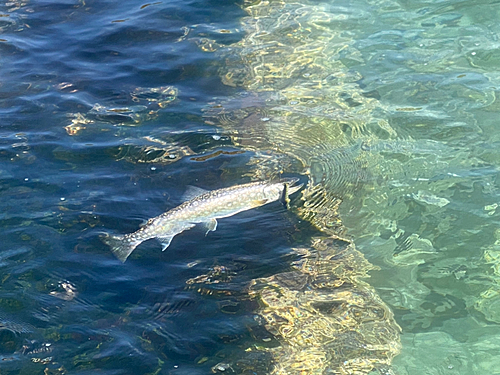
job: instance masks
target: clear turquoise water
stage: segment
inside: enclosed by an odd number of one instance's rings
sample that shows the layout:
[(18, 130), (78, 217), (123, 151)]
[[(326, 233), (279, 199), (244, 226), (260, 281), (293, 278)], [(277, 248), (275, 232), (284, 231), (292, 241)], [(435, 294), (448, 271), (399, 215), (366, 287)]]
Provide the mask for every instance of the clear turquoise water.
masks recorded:
[[(0, 7), (0, 266), (0, 320), (7, 329), (0, 329), (0, 372), (10, 374), (66, 373), (147, 374), (206, 374), (229, 353), (238, 353), (256, 339), (248, 327), (255, 327), (253, 303), (237, 296), (251, 280), (286, 270), (293, 259), (290, 248), (299, 244), (290, 233), (301, 230), (292, 214), (279, 205), (271, 205), (220, 221), (217, 231), (205, 237), (202, 228), (179, 235), (165, 253), (154, 241), (144, 244), (123, 266), (97, 237), (103, 232), (126, 233), (136, 230), (143, 221), (179, 204), (188, 184), (214, 189), (248, 181), (246, 165), (255, 152), (237, 148), (223, 132), (203, 119), (204, 110), (215, 101), (234, 100), (244, 89), (223, 85), (220, 75), (226, 63), (224, 55), (200, 49), (200, 40), (209, 39), (228, 46), (245, 38), (240, 20), (248, 14), (235, 2), (44, 1), (4, 2)], [(500, 161), (498, 121), (500, 5), (493, 1), (381, 1), (355, 0), (323, 3), (339, 14), (337, 21), (326, 24), (335, 33), (342, 31), (347, 47), (343, 61), (359, 88), (377, 98), (372, 117), (388, 124), (394, 133), (380, 133), (376, 162), (369, 165), (371, 178), (364, 187), (343, 198), (342, 215), (348, 234), (368, 260), (378, 268), (368, 281), (392, 310), (401, 329), (402, 350), (393, 363), (397, 374), (497, 374), (500, 341), (500, 254), (498, 165)], [(219, 264), (230, 269), (236, 296), (217, 296), (186, 288), (186, 280), (205, 274)]]

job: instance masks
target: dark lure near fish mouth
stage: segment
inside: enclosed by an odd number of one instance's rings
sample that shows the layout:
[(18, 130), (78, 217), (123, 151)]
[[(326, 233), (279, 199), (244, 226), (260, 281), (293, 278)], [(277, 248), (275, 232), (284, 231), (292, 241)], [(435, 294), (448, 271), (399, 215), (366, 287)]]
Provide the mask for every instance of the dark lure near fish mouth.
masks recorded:
[(191, 199), (157, 217), (149, 219), (145, 226), (133, 233), (116, 236), (106, 234), (100, 238), (107, 244), (118, 259), (124, 262), (137, 246), (148, 239), (156, 238), (162, 243), (162, 250), (166, 250), (174, 236), (201, 223), (207, 227), (207, 234), (211, 231), (215, 231), (217, 227), (217, 219), (226, 217), (279, 200), (288, 208), (290, 201), (289, 197), (301, 188), (303, 184), (295, 185), (300, 179), (295, 177), (282, 179), (278, 182), (270, 182), (262, 181), (249, 183), (211, 191), (198, 190), (198, 194)]

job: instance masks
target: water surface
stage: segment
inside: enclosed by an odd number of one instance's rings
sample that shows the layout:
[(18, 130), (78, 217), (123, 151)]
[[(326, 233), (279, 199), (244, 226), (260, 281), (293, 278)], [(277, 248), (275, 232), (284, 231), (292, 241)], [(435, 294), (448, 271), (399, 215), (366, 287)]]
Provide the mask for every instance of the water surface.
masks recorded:
[[(249, 15), (237, 2), (46, 1), (6, 2), (0, 5), (0, 226), (2, 241), (0, 248), (0, 343), (1, 368), (8, 374), (59, 373), (160, 374), (207, 374), (218, 364), (244, 353), (246, 348), (262, 344), (256, 303), (243, 295), (249, 281), (288, 270), (298, 256), (290, 249), (308, 244), (315, 231), (277, 203), (221, 220), (216, 231), (205, 236), (202, 227), (176, 236), (166, 253), (154, 240), (143, 244), (123, 266), (99, 239), (101, 232), (124, 233), (134, 231), (146, 220), (180, 204), (187, 185), (215, 189), (250, 181), (252, 160), (260, 153), (252, 141), (238, 145), (224, 126), (207, 120), (206, 113), (220, 102), (232, 108), (249, 103), (246, 98), (298, 86), (297, 81), (287, 81), (288, 86), (247, 84), (226, 78), (228, 69), (235, 71), (234, 57), (248, 30)], [(493, 1), (426, 1), (354, 0), (314, 3), (333, 18), (317, 24), (339, 40), (330, 57), (332, 92), (341, 81), (345, 92), (359, 91), (365, 94), (359, 113), (368, 123), (348, 134), (340, 152), (310, 165), (312, 175), (324, 170), (324, 160), (331, 160), (332, 188), (344, 201), (340, 210), (346, 233), (376, 269), (368, 280), (391, 310), (401, 328), (402, 351), (393, 364), (397, 374), (496, 374), (500, 329), (500, 255), (498, 163), (499, 62), (498, 44), (500, 7)], [(186, 281), (212, 272), (231, 281), (235, 293), (197, 290)], [(364, 160), (361, 182), (348, 190), (335, 181), (360, 170), (354, 162), (352, 170), (338, 154)], [(328, 113), (328, 101), (306, 107), (304, 116), (328, 118), (332, 127), (345, 120)], [(297, 45), (306, 45), (318, 35), (297, 27), (304, 37)], [(289, 103), (280, 103), (279, 111), (302, 114)], [(296, 136), (297, 154), (302, 154), (300, 133)], [(346, 70), (333, 70), (338, 60)]]

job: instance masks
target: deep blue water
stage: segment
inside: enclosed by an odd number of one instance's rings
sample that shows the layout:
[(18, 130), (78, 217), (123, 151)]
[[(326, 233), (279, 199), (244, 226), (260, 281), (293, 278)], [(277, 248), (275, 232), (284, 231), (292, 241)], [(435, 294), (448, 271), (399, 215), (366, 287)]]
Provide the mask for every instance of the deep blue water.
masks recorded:
[[(181, 203), (188, 184), (212, 190), (250, 181), (248, 165), (259, 151), (236, 144), (225, 127), (206, 120), (204, 112), (222, 102), (236, 103), (256, 87), (233, 87), (222, 80), (233, 47), (246, 38), (249, 14), (236, 1), (214, 1), (33, 1), (0, 3), (0, 373), (11, 374), (171, 374), (208, 374), (216, 364), (245, 355), (245, 348), (261, 345), (265, 332), (256, 314), (258, 304), (244, 295), (251, 280), (286, 271), (297, 258), (292, 248), (306, 245), (316, 232), (277, 202), (221, 220), (216, 231), (206, 236), (202, 227), (177, 235), (165, 253), (155, 241), (144, 242), (123, 265), (98, 238), (103, 233), (130, 233), (146, 221)], [(500, 6), (493, 1), (388, 1), (355, 0), (319, 3), (337, 17), (319, 24), (344, 38), (332, 60), (340, 59), (346, 71), (330, 73), (355, 77), (349, 82), (374, 101), (369, 127), (380, 126), (373, 147), (355, 140), (345, 149), (371, 153), (365, 186), (342, 196), (341, 215), (349, 237), (376, 269), (367, 281), (376, 289), (401, 326), (402, 351), (393, 364), (397, 374), (498, 374), (500, 283), (498, 148), (500, 140), (498, 124)], [(215, 270), (230, 281), (231, 292), (216, 283), (201, 291), (186, 282)], [(207, 51), (207, 40), (221, 46)]]

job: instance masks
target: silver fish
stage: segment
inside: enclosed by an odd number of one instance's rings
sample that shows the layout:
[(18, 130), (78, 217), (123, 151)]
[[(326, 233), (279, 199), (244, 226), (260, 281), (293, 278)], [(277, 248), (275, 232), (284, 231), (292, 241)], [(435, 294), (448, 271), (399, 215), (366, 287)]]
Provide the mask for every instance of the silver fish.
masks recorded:
[(107, 244), (118, 259), (124, 262), (137, 246), (148, 239), (156, 238), (162, 243), (163, 251), (169, 246), (173, 237), (178, 234), (193, 227), (198, 223), (205, 223), (208, 232), (217, 230), (217, 219), (231, 216), (243, 211), (258, 207), (279, 200), (288, 204), (288, 196), (299, 190), (303, 184), (294, 186), (299, 178), (287, 178), (275, 183), (267, 182), (255, 182), (202, 193), (174, 208), (154, 218), (148, 220), (145, 226), (133, 233), (120, 236), (107, 235), (101, 239)]

